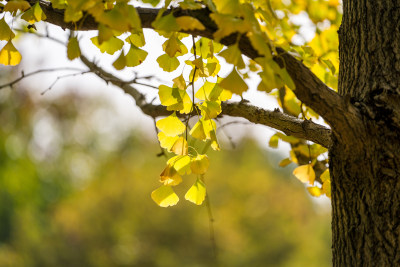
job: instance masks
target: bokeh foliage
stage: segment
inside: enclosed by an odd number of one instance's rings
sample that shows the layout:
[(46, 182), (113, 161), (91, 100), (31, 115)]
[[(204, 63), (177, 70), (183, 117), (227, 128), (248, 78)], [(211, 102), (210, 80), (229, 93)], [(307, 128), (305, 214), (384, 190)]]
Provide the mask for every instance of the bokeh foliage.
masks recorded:
[[(109, 130), (115, 111), (108, 101), (100, 97), (95, 98), (69, 93), (50, 101), (26, 90), (18, 89), (13, 90), (5, 89), (0, 91), (0, 266), (281, 266), (330, 266), (330, 236), (329, 215), (316, 207), (299, 181), (289, 176), (289, 172), (272, 168), (277, 165), (278, 158), (261, 149), (251, 140), (243, 141), (236, 150), (211, 153), (212, 163), (206, 177), (207, 188), (211, 198), (217, 249), (217, 261), (214, 260), (212, 245), (209, 239), (209, 221), (206, 205), (194, 206), (187, 202), (169, 209), (159, 208), (148, 196), (158, 182), (153, 178), (158, 176), (165, 163), (165, 159), (155, 156), (161, 151), (153, 139), (147, 139), (137, 132), (115, 127)], [(189, 176), (176, 190), (178, 195), (182, 195), (195, 180), (195, 176)], [(99, 111), (105, 111), (108, 116), (94, 123)]]

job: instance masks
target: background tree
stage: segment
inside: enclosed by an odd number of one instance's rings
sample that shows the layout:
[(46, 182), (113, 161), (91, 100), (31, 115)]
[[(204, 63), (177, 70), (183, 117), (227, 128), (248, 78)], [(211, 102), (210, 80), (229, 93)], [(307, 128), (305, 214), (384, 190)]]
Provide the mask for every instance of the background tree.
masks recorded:
[[(183, 174), (195, 173), (200, 176), (184, 197), (199, 205), (206, 196), (203, 176), (208, 166), (207, 147), (219, 150), (214, 119), (221, 115), (240, 116), (252, 122), (268, 125), (295, 138), (289, 138), (278, 133), (271, 141), (271, 146), (280, 138), (292, 145), (291, 159), (300, 165), (294, 172), (299, 179), (312, 185), (309, 190), (313, 195), (332, 194), (333, 266), (360, 266), (367, 265), (392, 266), (399, 263), (399, 174), (396, 168), (399, 162), (397, 152), (399, 147), (398, 60), (399, 48), (397, 44), (399, 10), (395, 1), (342, 1), (343, 19), (339, 32), (340, 69), (338, 68), (336, 34), (341, 17), (337, 1), (240, 1), (236, 0), (194, 1), (164, 1), (159, 9), (134, 7), (127, 1), (15, 1), (8, 1), (3, 10), (16, 16), (23, 11), (21, 18), (31, 23), (41, 20), (72, 30), (67, 46), (68, 58), (73, 59), (79, 57), (88, 69), (106, 81), (115, 84), (132, 96), (144, 113), (153, 117), (169, 116), (157, 121), (161, 146), (176, 155), (169, 159), (160, 179), (163, 185), (152, 193), (153, 199), (161, 206), (175, 205), (179, 198), (171, 188), (181, 183)], [(193, 35), (192, 57), (184, 63), (192, 69), (188, 75), (184, 73), (171, 81), (172, 87), (164, 85), (159, 86), (160, 106), (149, 103), (143, 94), (134, 88), (137, 79), (126, 81), (104, 70), (81, 54), (75, 31), (98, 30), (98, 36), (91, 40), (102, 52), (113, 53), (122, 50), (112, 66), (118, 70), (139, 65), (148, 54), (140, 48), (144, 42), (142, 28), (152, 28), (168, 39), (163, 46), (165, 53), (156, 60), (164, 71), (174, 71), (180, 63), (177, 57), (187, 53), (188, 49), (180, 40), (188, 34)], [(242, 78), (248, 78), (251, 72), (256, 72), (261, 80), (257, 89), (274, 95), (280, 100), (281, 110), (268, 111), (251, 106), (245, 100), (235, 103), (226, 103), (233, 93), (240, 95), (249, 88)], [(291, 16), (305, 10), (317, 28), (314, 40), (307, 46), (295, 46), (293, 36), (296, 32)], [(1, 22), (1, 39), (7, 41), (0, 53), (0, 62), (11, 65), (19, 63), (21, 56), (10, 41), (15, 35), (3, 18)], [(218, 58), (213, 55), (217, 54), (235, 67), (225, 79), (216, 78), (220, 69)], [(322, 116), (331, 129), (310, 120)], [(328, 162), (321, 155), (329, 150), (329, 175), (327, 170)], [(336, 69), (340, 70), (338, 88), (336, 93)], [(122, 51), (125, 42), (131, 46), (126, 54)], [(160, 1), (144, 1), (156, 6)], [(250, 60), (245, 62), (240, 54), (247, 56)], [(303, 139), (316, 143), (309, 146)], [(220, 52), (222, 48), (218, 43), (229, 47)], [(204, 37), (196, 41), (194, 36)], [(315, 179), (320, 185), (315, 186)]]

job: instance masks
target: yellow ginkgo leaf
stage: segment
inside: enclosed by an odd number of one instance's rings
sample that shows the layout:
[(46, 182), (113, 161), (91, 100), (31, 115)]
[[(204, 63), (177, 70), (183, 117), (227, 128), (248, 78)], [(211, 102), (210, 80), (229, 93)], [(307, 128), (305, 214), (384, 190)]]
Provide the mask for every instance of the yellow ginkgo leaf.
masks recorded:
[(184, 80), (182, 73), (181, 75), (173, 79), (174, 85), (175, 86), (182, 90), (186, 90), (186, 83), (185, 78)]
[(240, 13), (240, 5), (238, 0), (213, 0), (214, 4), (215, 4), (217, 9), (219, 13), (224, 14), (236, 14)]
[(129, 67), (134, 67), (140, 65), (146, 58), (148, 54), (149, 53), (133, 45), (131, 45), (131, 47), (126, 56), (125, 55), (126, 61), (126, 66)]
[(209, 164), (209, 160), (207, 156), (208, 155), (197, 155), (197, 157), (192, 159), (190, 167), (191, 167), (191, 169), (192, 173), (197, 174), (203, 174), (208, 170)]
[(67, 56), (69, 60), (72, 60), (76, 58), (80, 57), (81, 53), (78, 42), (77, 37), (72, 37), (71, 39), (70, 37), (67, 47)]
[(189, 16), (182, 16), (177, 18), (176, 17), (176, 22), (182, 30), (205, 30), (205, 28), (203, 24), (197, 19)]
[(113, 54), (117, 51), (122, 49), (124, 42), (121, 40), (113, 36), (109, 40), (105, 41), (104, 41), (100, 44), (99, 45), (98, 37), (96, 36), (92, 38), (91, 39), (92, 43), (99, 48), (102, 53), (106, 52), (107, 53), (112, 55)]
[(160, 175), (160, 182), (161, 182), (165, 185), (169, 185), (174, 186), (179, 184), (182, 182), (182, 178), (175, 169), (174, 167), (169, 164), (168, 163), (166, 167)]
[(191, 173), (190, 165), (191, 161), (191, 158), (187, 155), (179, 155), (171, 158), (167, 161), (167, 164), (173, 167), (180, 175), (189, 174)]
[(142, 30), (136, 30), (132, 31), (130, 36), (128, 36), (125, 40), (130, 43), (136, 46), (136, 47), (140, 47), (144, 46), (146, 42), (145, 43), (145, 38)]
[(199, 179), (197, 179), (194, 185), (189, 189), (185, 195), (185, 199), (197, 205), (201, 205), (203, 202), (206, 196), (206, 188), (204, 183)]
[(294, 169), (293, 173), (300, 181), (304, 183), (308, 183), (311, 185), (313, 185), (315, 180), (315, 173), (313, 168), (311, 164), (307, 164), (307, 165), (298, 166), (298, 167)]
[(312, 195), (312, 196), (317, 197), (321, 196), (323, 193), (323, 191), (321, 190), (322, 189), (316, 186), (312, 186), (314, 187), (307, 187), (308, 192)]
[(122, 49), (120, 56), (116, 59), (112, 65), (113, 65), (115, 69), (120, 70), (124, 69), (125, 68), (127, 63), (126, 62), (126, 58)]
[(157, 58), (157, 61), (162, 69), (167, 72), (171, 72), (177, 69), (180, 64), (179, 60), (175, 57), (171, 57), (167, 54), (163, 54)]
[(238, 44), (235, 44), (228, 47), (228, 48), (219, 53), (219, 56), (223, 57), (228, 63), (230, 63), (234, 65), (239, 69), (241, 69), (245, 68), (245, 64), (242, 57), (242, 54), (238, 46)]
[(205, 140), (207, 136), (206, 137), (205, 131), (203, 125), (203, 121), (201, 120), (199, 120), (193, 127), (190, 132), (190, 135), (195, 138), (201, 140)]
[(166, 136), (176, 136), (181, 134), (185, 131), (186, 127), (180, 120), (176, 115), (175, 111), (174, 113), (167, 117), (163, 119), (157, 121), (156, 124), (157, 128), (164, 132)]
[(166, 133), (160, 132), (158, 134), (158, 138), (161, 147), (166, 149), (170, 152), (172, 147), (179, 138), (178, 136), (168, 136), (164, 134)]
[(174, 34), (168, 40), (163, 43), (163, 48), (166, 53), (167, 54), (171, 57), (177, 56), (181, 56), (187, 53), (188, 51), (186, 47)]
[(47, 18), (40, 6), (39, 2), (37, 2), (37, 3), (25, 12), (21, 17), (23, 19), (28, 22), (32, 24), (46, 19)]
[(167, 186), (163, 185), (157, 189), (152, 192), (151, 195), (152, 199), (161, 207), (164, 207), (173, 206), (177, 204), (179, 200), (179, 198), (170, 186)]
[(293, 162), (289, 159), (291, 158), (286, 158), (282, 160), (279, 164), (280, 167), (285, 167), (291, 163)]
[(14, 38), (15, 36), (15, 35), (11, 29), (5, 21), (4, 16), (0, 21), (0, 40), (8, 41)]
[(113, 37), (114, 35), (114, 34), (113, 30), (109, 28), (109, 27), (105, 25), (100, 23), (98, 27), (98, 43), (101, 44), (105, 41), (107, 41)]
[(221, 87), (230, 91), (233, 93), (240, 95), (242, 95), (242, 93), (248, 90), (248, 86), (247, 85), (237, 72), (235, 68), (234, 67), (232, 71), (225, 79), (224, 78), (220, 84)]
[(2, 49), (0, 52), (0, 64), (13, 66), (19, 64), (22, 58), (21, 54), (18, 51), (14, 46), (10, 40)]
[(204, 101), (200, 107), (201, 113), (201, 114), (206, 120), (216, 118), (221, 112), (222, 111), (221, 106), (221, 102), (219, 101)]
[(188, 153), (188, 144), (185, 138), (183, 137), (179, 137), (175, 142), (173, 145), (170, 150), (176, 154), (179, 155), (187, 155)]
[(331, 184), (330, 180), (327, 180), (323, 183), (322, 188), (323, 193), (325, 193), (327, 197), (331, 198)]

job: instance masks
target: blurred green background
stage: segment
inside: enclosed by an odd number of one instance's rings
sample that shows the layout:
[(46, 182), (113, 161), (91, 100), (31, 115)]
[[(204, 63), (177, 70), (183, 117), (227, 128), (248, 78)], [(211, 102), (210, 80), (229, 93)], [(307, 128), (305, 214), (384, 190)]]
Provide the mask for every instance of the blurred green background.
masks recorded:
[(211, 201), (211, 207), (215, 221), (213, 225), (215, 234), (216, 258), (210, 238), (210, 220), (206, 205), (196, 206), (184, 200), (183, 195), (196, 178), (188, 176), (177, 190), (181, 200), (177, 206), (166, 209), (158, 207), (151, 199), (150, 193), (159, 186), (158, 178), (165, 165), (165, 157), (156, 157), (160, 150), (155, 138), (145, 136), (142, 132), (113, 124), (116, 115), (115, 108), (103, 97), (89, 97), (70, 92), (55, 98), (40, 97), (38, 92), (20, 89), (0, 89), (0, 266), (166, 266), (331, 266), (330, 211), (320, 207), (306, 194), (306, 190), (290, 173), (290, 168), (277, 169), (277, 163), (283, 156), (262, 150), (251, 140), (244, 140), (232, 151), (227, 144), (221, 152), (210, 154), (211, 167), (205, 177)]

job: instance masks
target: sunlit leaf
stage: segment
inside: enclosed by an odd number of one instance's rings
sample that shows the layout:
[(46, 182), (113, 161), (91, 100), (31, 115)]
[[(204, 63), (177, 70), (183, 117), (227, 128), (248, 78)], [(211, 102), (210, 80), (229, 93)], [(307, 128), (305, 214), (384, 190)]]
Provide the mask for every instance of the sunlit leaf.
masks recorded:
[(173, 166), (169, 164), (168, 163), (166, 167), (160, 175), (160, 182), (164, 184), (165, 185), (169, 185), (174, 186), (180, 184), (182, 181), (182, 177), (181, 177)]
[(216, 118), (221, 112), (221, 103), (218, 101), (204, 101), (200, 106), (201, 114), (206, 120)]
[(169, 159), (167, 162), (167, 164), (171, 165), (180, 175), (189, 174), (191, 173), (190, 162), (191, 164), (191, 158), (187, 155), (179, 155)]
[(159, 188), (153, 191), (151, 194), (152, 199), (160, 206), (163, 207), (173, 206), (177, 204), (179, 200), (179, 198), (175, 193), (171, 187), (163, 185)]
[(161, 147), (166, 149), (170, 152), (172, 147), (179, 138), (178, 136), (168, 136), (164, 134), (166, 133), (160, 132), (158, 134), (158, 138)]
[(185, 138), (181, 136), (175, 142), (171, 148), (171, 151), (178, 155), (187, 155), (188, 153), (188, 144)]
[(321, 196), (323, 193), (323, 191), (321, 190), (322, 189), (316, 186), (312, 186), (314, 187), (307, 187), (308, 192), (312, 195), (312, 196), (317, 197)]
[(315, 173), (313, 168), (312, 165), (308, 164), (307, 165), (303, 165), (298, 167), (294, 169), (293, 173), (301, 182), (306, 183), (313, 185), (315, 180)]
[(209, 164), (209, 160), (207, 156), (208, 155), (198, 155), (194, 158), (193, 158), (190, 165), (192, 173), (197, 174), (203, 174), (208, 170)]
[(185, 195), (185, 199), (197, 205), (201, 205), (203, 202), (206, 196), (206, 188), (203, 182), (199, 179), (197, 179), (194, 185), (189, 189)]
[(177, 87), (182, 90), (186, 90), (186, 82), (183, 77), (183, 75), (181, 75), (173, 79), (174, 85)]
[(7, 65), (12, 65), (10, 66), (18, 65), (20, 62), (22, 58), (21, 54), (18, 51), (14, 46), (10, 40), (1, 50), (0, 53), (0, 64)]
[(175, 112), (174, 113), (167, 117), (163, 119), (158, 120), (156, 123), (157, 128), (164, 132), (166, 136), (176, 136), (183, 133), (185, 131), (186, 127), (180, 120), (176, 115)]
[(137, 47), (141, 47), (145, 45), (145, 38), (142, 30), (135, 30), (131, 32), (131, 35), (126, 38), (126, 41), (136, 46)]

